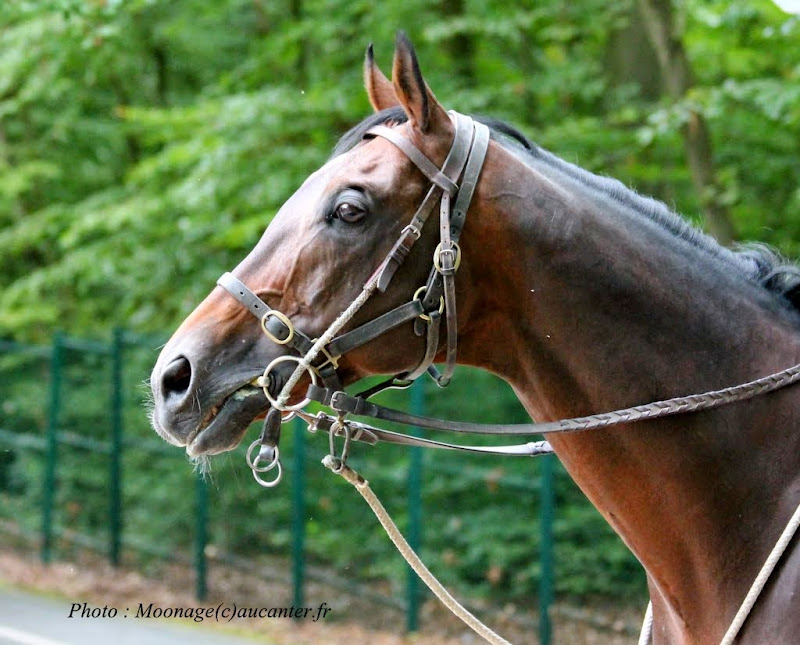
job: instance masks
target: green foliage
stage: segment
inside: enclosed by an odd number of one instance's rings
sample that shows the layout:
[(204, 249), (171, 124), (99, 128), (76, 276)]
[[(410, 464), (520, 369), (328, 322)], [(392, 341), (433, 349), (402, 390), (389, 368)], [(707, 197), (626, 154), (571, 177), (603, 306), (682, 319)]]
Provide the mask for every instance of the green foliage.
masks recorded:
[[(695, 89), (679, 103), (640, 91), (640, 74), (617, 69), (613, 55), (638, 56), (622, 36), (636, 12), (628, 0), (600, 0), (572, 5), (553, 0), (528, 8), (490, 0), (465, 0), (462, 10), (415, 1), (393, 6), (362, 2), (187, 1), (79, 2), (68, 0), (30, 1), (5, 5), (0, 17), (0, 253), (4, 288), (0, 298), (0, 333), (28, 339), (46, 339), (56, 326), (94, 335), (120, 323), (142, 330), (170, 329), (207, 292), (217, 274), (245, 255), (282, 202), (327, 155), (338, 135), (368, 111), (359, 73), (365, 44), (374, 41), (379, 61), (388, 68), (394, 28), (407, 27), (418, 46), (428, 80), (447, 105), (506, 118), (564, 157), (658, 195), (693, 217), (700, 209), (686, 170), (680, 131), (691, 111), (699, 111), (710, 123), (721, 188), (717, 198), (728, 206), (743, 237), (770, 241), (793, 255), (799, 250), (792, 232), (800, 227), (797, 159), (800, 123), (800, 25), (766, 0), (751, 3), (728, 0), (686, 2), (680, 17), (697, 81)], [(174, 297), (176, 283), (182, 285), (180, 300)]]
[[(680, 22), (697, 84), (681, 101), (665, 98), (653, 60), (635, 39), (635, 3), (630, 0), (546, 1), (514, 5), (496, 0), (465, 0), (459, 3), (267, 0), (19, 0), (0, 5), (0, 337), (45, 342), (58, 327), (79, 335), (105, 337), (114, 325), (158, 333), (172, 328), (253, 245), (287, 196), (327, 157), (338, 136), (369, 111), (361, 84), (361, 61), (367, 42), (374, 42), (379, 63), (388, 71), (395, 28), (406, 28), (417, 46), (426, 77), (445, 106), (504, 118), (562, 157), (656, 195), (696, 220), (702, 199), (692, 189), (681, 132), (692, 112), (704, 115), (710, 129), (722, 203), (728, 206), (741, 238), (765, 240), (793, 256), (800, 253), (800, 23), (765, 0), (688, 0), (680, 5)], [(436, 455), (424, 485), (427, 517), (426, 555), (445, 576), (512, 599), (531, 595), (536, 579), (536, 494), (496, 488), (492, 473)], [(558, 554), (560, 592), (577, 595), (636, 593), (642, 589), (636, 562), (562, 474), (559, 479)], [(344, 489), (315, 474), (309, 484), (309, 550), (317, 560), (399, 583), (402, 574), (369, 517), (358, 514)], [(181, 458), (130, 450), (124, 461), (130, 530), (142, 540), (159, 541), (165, 549), (186, 548), (190, 541), (191, 476)], [(236, 455), (214, 461), (215, 515), (231, 519), (215, 524), (214, 543), (239, 554), (287, 549), (290, 501), (284, 493), (262, 497)], [(2, 355), (4, 427), (21, 432), (45, 432), (44, 363)], [(100, 439), (107, 434), (105, 359), (71, 356), (65, 426)], [(104, 458), (71, 446), (63, 457), (75, 479), (58, 492), (71, 524), (88, 529), (101, 525)], [(0, 486), (9, 491), (9, 510), (33, 526), (41, 476), (39, 461), (29, 450), (10, 456), (0, 450)], [(469, 393), (491, 378), (475, 374), (455, 383), (434, 413), (473, 419), (525, 418), (509, 390), (493, 389), (491, 410)], [(377, 457), (361, 455), (393, 508), (402, 508), (406, 453), (385, 450)], [(152, 438), (136, 399), (126, 407), (126, 424), (138, 442)], [(156, 353), (131, 352), (130, 392), (146, 375)], [(535, 483), (537, 471), (526, 463), (502, 464), (505, 476)], [(354, 525), (365, 534), (363, 540), (349, 540)], [(448, 512), (458, 502), (460, 517)]]

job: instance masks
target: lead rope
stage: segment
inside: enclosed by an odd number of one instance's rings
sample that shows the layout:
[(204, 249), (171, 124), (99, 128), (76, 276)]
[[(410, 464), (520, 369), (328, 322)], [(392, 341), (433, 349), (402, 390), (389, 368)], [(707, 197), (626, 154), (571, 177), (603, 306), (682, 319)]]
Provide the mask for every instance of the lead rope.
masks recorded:
[[(732, 645), (764, 587), (800, 525), (800, 504), (795, 511), (757, 576), (725, 635), (719, 645)], [(648, 645), (651, 639), (653, 619), (652, 610), (652, 601), (648, 605), (638, 645)]]
[[(480, 636), (493, 645), (512, 645), (483, 623), (453, 597), (424, 564), (408, 543), (380, 501), (370, 487), (368, 481), (333, 455), (327, 455), (321, 462), (334, 473), (340, 475), (355, 488), (369, 505), (389, 537), (405, 560), (440, 601), (456, 616)], [(764, 587), (800, 525), (800, 504), (794, 513), (756, 578), (720, 644), (721, 645), (732, 645)], [(648, 645), (651, 641), (653, 622), (653, 603), (649, 601), (637, 645)]]
[(755, 580), (720, 645), (731, 645), (736, 637), (774, 569), (793, 537), (800, 523), (800, 504), (798, 506)]
[(297, 359), (298, 366), (285, 384), (276, 400), (277, 405), (273, 406), (280, 410), (284, 409), (293, 389), (305, 372), (313, 370), (312, 363), (322, 350), (334, 337), (343, 326), (347, 324), (374, 292), (378, 284), (377, 277), (373, 276), (367, 283), (360, 294), (314, 343), (304, 357)]
[(493, 645), (511, 645), (511, 643), (500, 636), (484, 624), (452, 596), (424, 564), (408, 543), (380, 501), (370, 487), (368, 481), (337, 458), (328, 454), (321, 462), (334, 473), (341, 475), (345, 480), (351, 483), (369, 505), (389, 537), (406, 561), (434, 594), (449, 610), (480, 636)]
[(647, 607), (640, 634), (638, 641), (638, 645), (649, 645), (651, 638), (653, 623), (653, 612), (652, 601), (649, 601)]

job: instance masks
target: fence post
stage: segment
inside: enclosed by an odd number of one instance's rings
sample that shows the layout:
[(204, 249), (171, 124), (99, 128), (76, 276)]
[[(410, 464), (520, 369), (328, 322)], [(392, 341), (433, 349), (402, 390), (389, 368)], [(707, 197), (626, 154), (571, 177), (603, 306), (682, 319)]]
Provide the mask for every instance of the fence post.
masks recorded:
[(122, 471), (123, 427), (122, 410), (123, 406), (122, 379), (123, 345), (124, 341), (123, 332), (120, 328), (115, 328), (112, 335), (111, 356), (111, 379), (112, 383), (111, 400), (111, 451), (109, 457), (109, 557), (111, 564), (116, 567), (120, 564), (122, 521), (122, 485), (121, 481)]
[(541, 473), (541, 515), (540, 520), (541, 542), (541, 551), (540, 555), (541, 569), (539, 596), (539, 612), (540, 616), (539, 631), (539, 639), (540, 645), (550, 645), (552, 638), (552, 626), (550, 612), (550, 607), (553, 601), (554, 575), (553, 540), (553, 524), (555, 509), (554, 482), (554, 459), (551, 455), (540, 459)]
[(52, 559), (53, 535), (53, 510), (55, 497), (57, 457), (58, 453), (58, 428), (60, 419), (63, 349), (63, 337), (61, 332), (55, 332), (53, 339), (50, 372), (50, 394), (47, 433), (47, 444), (42, 501), (42, 533), (41, 558), (44, 563), (50, 563)]
[[(408, 513), (409, 517), (408, 542), (414, 551), (419, 551), (422, 539), (422, 506), (421, 483), (423, 460), (423, 455), (421, 447), (411, 447), (410, 452), (410, 459), (408, 477)], [(406, 604), (407, 604), (406, 628), (408, 632), (416, 632), (419, 628), (419, 607), (420, 603), (419, 588), (419, 579), (416, 573), (408, 566), (407, 571)], [(417, 380), (411, 388), (411, 413), (420, 416), (425, 413), (425, 401), (423, 384), (422, 380)], [(416, 428), (412, 428), (411, 435), (418, 436), (420, 431)]]
[[(305, 431), (305, 425), (298, 417), (293, 423), (293, 432), (294, 458), (292, 480), (292, 566), (293, 606), (298, 608), (304, 606), (304, 585), (305, 563), (304, 557), (305, 529)], [(294, 616), (299, 620), (300, 614)]]
[(207, 483), (202, 472), (197, 472), (195, 489), (196, 497), (195, 555), (195, 570), (196, 574), (195, 595), (197, 600), (204, 601), (207, 596), (207, 560), (206, 555), (207, 535), (208, 501)]

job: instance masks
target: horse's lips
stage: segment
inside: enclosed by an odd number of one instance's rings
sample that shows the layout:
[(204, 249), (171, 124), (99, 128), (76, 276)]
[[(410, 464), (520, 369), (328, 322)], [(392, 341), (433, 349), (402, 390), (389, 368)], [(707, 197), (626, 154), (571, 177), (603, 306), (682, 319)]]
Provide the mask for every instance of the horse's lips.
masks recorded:
[(222, 404), (219, 410), (210, 424), (198, 432), (186, 446), (186, 452), (191, 457), (217, 454), (234, 449), (241, 441), (249, 426), (255, 419), (269, 408), (269, 403), (263, 393), (257, 393), (241, 398), (235, 395), (229, 396)]

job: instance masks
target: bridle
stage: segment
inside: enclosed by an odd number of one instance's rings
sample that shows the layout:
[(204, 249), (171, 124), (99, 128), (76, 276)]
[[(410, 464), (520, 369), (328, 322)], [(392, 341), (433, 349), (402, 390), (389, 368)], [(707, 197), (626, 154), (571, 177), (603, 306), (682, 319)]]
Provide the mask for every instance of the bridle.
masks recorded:
[[(294, 351), (296, 355), (283, 355), (272, 361), (255, 383), (261, 387), (271, 404), (260, 438), (249, 447), (248, 462), (261, 485), (276, 485), (281, 477), (266, 483), (258, 474), (280, 465), (277, 448), (280, 424), (288, 419), (281, 412), (295, 413), (308, 420), (312, 431), (320, 429), (345, 438), (345, 454), (351, 440), (373, 443), (378, 441), (485, 453), (535, 456), (552, 452), (546, 441), (531, 442), (520, 446), (486, 447), (463, 446), (414, 437), (345, 420), (347, 413), (361, 415), (368, 398), (386, 389), (407, 387), (426, 372), (442, 387), (449, 384), (457, 359), (457, 326), (455, 276), (461, 262), (461, 250), (458, 244), (489, 146), (490, 134), (488, 127), (456, 112), (450, 112), (455, 131), (453, 143), (441, 169), (399, 132), (383, 125), (370, 128), (363, 138), (383, 137), (398, 147), (430, 181), (431, 185), (421, 204), (373, 275), (369, 278), (359, 299), (325, 332), (330, 338), (312, 339), (294, 326), (286, 315), (270, 307), (232, 274), (226, 273), (216, 282), (259, 319), (263, 333), (273, 342)], [(344, 393), (337, 369), (340, 357), (401, 325), (412, 321), (416, 335), (426, 338), (424, 354), (417, 366), (353, 396)], [(433, 254), (432, 267), (426, 283), (415, 291), (411, 300), (341, 335), (334, 336), (375, 291), (385, 291), (417, 241), (437, 202), (439, 206), (439, 242)], [(286, 361), (299, 364), (277, 398), (269, 391), (276, 384), (271, 373), (278, 364)], [(297, 404), (288, 405), (289, 393), (305, 372), (313, 379), (305, 399)], [(440, 345), (440, 330), (443, 316), (445, 320), (446, 362), (441, 372), (432, 364)], [(313, 417), (302, 411), (313, 400), (335, 409), (336, 417), (321, 412)], [(250, 455), (257, 445), (261, 452), (254, 460)]]
[[(468, 210), (485, 158), (490, 136), (488, 127), (458, 113), (450, 112), (455, 128), (454, 141), (441, 170), (407, 139), (391, 128), (381, 125), (368, 129), (363, 138), (383, 137), (402, 150), (432, 183), (425, 198), (387, 255), (367, 282), (365, 289), (384, 292), (422, 234), (422, 230), (436, 203), (440, 203), (440, 242), (434, 252), (431, 271), (427, 283), (416, 290), (411, 300), (360, 326), (331, 340), (319, 349), (323, 359), (310, 365), (328, 389), (341, 390), (341, 382), (336, 371), (339, 358), (348, 352), (409, 321), (414, 321), (417, 335), (426, 337), (426, 349), (423, 357), (416, 369), (394, 376), (394, 384), (413, 381), (428, 370), (441, 387), (448, 384), (456, 363), (457, 333), (454, 276), (460, 265), (461, 253), (458, 244)], [(315, 342), (298, 330), (284, 314), (270, 308), (235, 277), (227, 272), (216, 282), (260, 319), (263, 332), (275, 343), (286, 345), (304, 357)], [(446, 317), (447, 343), (446, 367), (441, 375), (432, 363), (438, 349), (441, 317), (444, 312)], [(456, 183), (463, 173), (461, 184)]]
[[(441, 170), (401, 133), (383, 125), (368, 129), (364, 138), (383, 137), (400, 149), (431, 182), (431, 187), (411, 220), (356, 299), (317, 340), (298, 330), (284, 313), (272, 309), (231, 273), (226, 273), (216, 282), (260, 320), (263, 332), (273, 342), (294, 351), (295, 355), (283, 355), (273, 360), (253, 383), (261, 388), (271, 404), (260, 436), (247, 450), (247, 461), (258, 483), (268, 488), (279, 484), (282, 474), (278, 445), (281, 424), (295, 414), (307, 422), (310, 431), (324, 430), (328, 433), (330, 453), (323, 462), (334, 471), (353, 479), (353, 483), (362, 488), (367, 484), (345, 465), (352, 440), (374, 444), (382, 442), (495, 455), (539, 457), (554, 452), (547, 440), (502, 446), (471, 446), (442, 442), (381, 429), (348, 419), (348, 415), (364, 416), (423, 428), (475, 434), (508, 435), (551, 434), (580, 431), (713, 408), (756, 397), (800, 381), (800, 364), (740, 385), (584, 417), (541, 423), (504, 425), (455, 422), (413, 415), (372, 403), (367, 399), (388, 388), (406, 388), (426, 372), (442, 387), (448, 385), (456, 363), (457, 331), (455, 276), (461, 261), (460, 239), (468, 209), (482, 169), (490, 140), (489, 128), (459, 113), (449, 112), (455, 126), (454, 141)], [(416, 334), (426, 338), (425, 353), (417, 366), (353, 396), (344, 392), (337, 368), (341, 356), (412, 320)], [(347, 332), (337, 335), (376, 290), (384, 292), (415, 244), (437, 201), (440, 205), (440, 241), (435, 250), (427, 283), (414, 292), (411, 300)], [(800, 511), (798, 507), (748, 594), (722, 642), (732, 643), (776, 564), (800, 524)], [(269, 390), (276, 385), (271, 374), (276, 365), (287, 360), (298, 365), (275, 398)], [(442, 373), (432, 363), (439, 349), (442, 315), (446, 321), (446, 361)], [(312, 381), (302, 402), (288, 405), (290, 393), (306, 372)], [(320, 412), (313, 416), (303, 409), (313, 400), (332, 409), (336, 415)], [(648, 643), (652, 624), (652, 605), (649, 606), (639, 643)], [(344, 437), (342, 452), (336, 453), (334, 437)], [(264, 480), (261, 475), (277, 467), (277, 475), (271, 480)], [(257, 446), (259, 454), (251, 456)]]
[[(382, 429), (348, 419), (347, 415), (364, 416), (417, 427), (463, 433), (513, 436), (573, 432), (713, 408), (782, 388), (800, 380), (800, 365), (740, 385), (590, 416), (543, 423), (519, 424), (479, 424), (449, 421), (409, 414), (369, 402), (370, 397), (389, 388), (406, 388), (426, 372), (442, 387), (448, 385), (456, 362), (457, 336), (455, 277), (462, 257), (458, 243), (487, 152), (490, 136), (488, 127), (462, 114), (449, 112), (455, 128), (454, 141), (441, 170), (397, 130), (381, 125), (370, 128), (363, 138), (383, 137), (397, 146), (432, 183), (425, 198), (373, 275), (368, 279), (360, 295), (320, 338), (313, 339), (295, 327), (286, 315), (270, 307), (232, 274), (226, 273), (216, 282), (260, 320), (262, 331), (273, 342), (295, 352), (275, 358), (254, 383), (262, 388), (272, 407), (267, 414), (260, 437), (249, 446), (247, 460), (257, 481), (264, 486), (276, 486), (282, 476), (278, 448), (281, 424), (296, 414), (305, 420), (313, 433), (320, 429), (329, 433), (332, 454), (334, 436), (345, 438), (340, 458), (344, 463), (352, 440), (373, 444), (380, 442), (496, 455), (536, 457), (553, 453), (547, 440), (500, 446), (473, 446), (443, 442)], [(412, 320), (417, 335), (426, 337), (425, 353), (417, 366), (352, 396), (344, 392), (337, 368), (341, 356)], [(336, 335), (376, 290), (384, 292), (416, 243), (438, 200), (440, 205), (439, 242), (434, 253), (429, 277), (407, 302), (345, 333)], [(297, 367), (276, 397), (270, 391), (277, 385), (271, 373), (280, 362), (295, 362)], [(441, 374), (432, 362), (439, 349), (442, 317), (446, 319), (446, 363)], [(304, 401), (288, 405), (289, 394), (305, 373), (311, 378)], [(303, 410), (312, 400), (332, 409), (335, 414), (320, 412), (313, 416)], [(277, 477), (266, 482), (261, 475), (277, 466)], [(260, 453), (253, 459), (252, 454), (257, 446)]]

